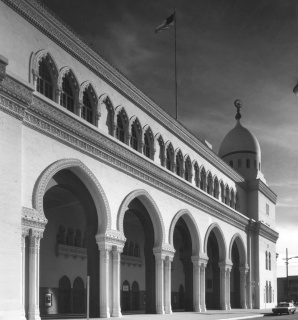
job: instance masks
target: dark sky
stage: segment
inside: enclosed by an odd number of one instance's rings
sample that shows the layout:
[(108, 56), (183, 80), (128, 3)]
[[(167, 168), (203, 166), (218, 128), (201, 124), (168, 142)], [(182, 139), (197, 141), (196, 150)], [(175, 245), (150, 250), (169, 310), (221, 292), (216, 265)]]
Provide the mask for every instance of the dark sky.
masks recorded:
[[(298, 226), (298, 165), (298, 98), (293, 94), (292, 89), (298, 81), (298, 0), (292, 0), (120, 0), (42, 0), (51, 10), (68, 24), (96, 50), (157, 104), (174, 117), (175, 113), (174, 68), (174, 28), (155, 34), (154, 29), (177, 8), (177, 60), (179, 121), (201, 140), (205, 139), (213, 145), (213, 150), (217, 153), (223, 137), (234, 127), (236, 110), (233, 103), (237, 99), (241, 99), (243, 103), (241, 123), (256, 135), (260, 143), (262, 152), (262, 169), (268, 184), (278, 196), (277, 215), (277, 230), (280, 234), (277, 250), (280, 254), (278, 275), (285, 276), (285, 266), (281, 259), (285, 254), (285, 248), (289, 247), (289, 256), (298, 255), (297, 237), (295, 233)], [(293, 263), (289, 269), (289, 274), (298, 274), (298, 266)]]

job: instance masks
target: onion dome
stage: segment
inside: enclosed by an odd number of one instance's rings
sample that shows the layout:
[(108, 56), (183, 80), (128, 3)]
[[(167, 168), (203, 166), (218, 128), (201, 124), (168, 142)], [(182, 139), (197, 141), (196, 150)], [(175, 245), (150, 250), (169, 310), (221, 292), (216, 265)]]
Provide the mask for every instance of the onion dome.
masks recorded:
[(234, 104), (237, 110), (236, 118), (237, 122), (235, 126), (224, 138), (220, 146), (219, 153), (218, 155), (226, 162), (248, 180), (256, 179), (263, 175), (261, 173), (261, 151), (259, 143), (257, 139), (254, 134), (250, 132), (247, 128), (243, 127), (240, 121), (241, 116), (240, 111), (241, 106), (242, 108), (242, 103), (240, 100), (236, 100)]

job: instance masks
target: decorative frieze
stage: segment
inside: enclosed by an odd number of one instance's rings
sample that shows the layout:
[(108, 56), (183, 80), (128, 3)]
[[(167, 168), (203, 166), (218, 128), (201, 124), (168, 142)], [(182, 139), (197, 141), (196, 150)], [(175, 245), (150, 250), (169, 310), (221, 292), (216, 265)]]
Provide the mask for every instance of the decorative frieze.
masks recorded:
[(22, 223), (22, 227), (25, 228), (29, 229), (33, 228), (38, 230), (39, 229), (44, 229), (48, 221), (43, 214), (42, 214), (36, 210), (31, 208), (22, 207), (22, 217), (21, 219)]
[(137, 266), (141, 267), (143, 264), (143, 258), (139, 257), (130, 256), (121, 254), (121, 263), (124, 264), (130, 265)]
[(78, 258), (76, 257), (83, 259), (87, 258), (87, 249), (85, 248), (72, 246), (61, 244), (56, 244), (55, 251), (57, 256), (62, 255), (63, 255), (66, 257), (73, 256), (71, 257)]

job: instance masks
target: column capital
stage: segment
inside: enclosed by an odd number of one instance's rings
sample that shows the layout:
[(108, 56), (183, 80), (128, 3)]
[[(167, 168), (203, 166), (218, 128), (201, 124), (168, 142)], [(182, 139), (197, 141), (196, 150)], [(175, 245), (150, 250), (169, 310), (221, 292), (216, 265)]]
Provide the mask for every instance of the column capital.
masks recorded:
[(38, 229), (32, 228), (34, 229), (30, 229), (29, 232), (29, 238), (36, 238), (34, 239), (39, 240), (44, 237), (43, 236), (44, 229)]
[(117, 230), (113, 230), (111, 229), (104, 233), (95, 235), (96, 240), (99, 250), (107, 250), (111, 251), (113, 249), (113, 250), (117, 250), (121, 253), (123, 249), (126, 241), (126, 239), (123, 233), (122, 233)]
[(249, 266), (247, 264), (244, 266), (239, 267), (239, 270), (241, 274), (247, 274), (249, 270)]
[(225, 260), (227, 261), (223, 261), (218, 263), (220, 270), (231, 271), (233, 264), (230, 260)]
[(175, 250), (173, 246), (169, 244), (167, 244), (163, 243), (161, 247), (157, 247), (153, 248), (153, 252), (156, 258), (157, 257), (161, 257), (159, 258), (163, 260), (167, 259), (171, 261), (173, 261), (174, 256), (175, 252)]

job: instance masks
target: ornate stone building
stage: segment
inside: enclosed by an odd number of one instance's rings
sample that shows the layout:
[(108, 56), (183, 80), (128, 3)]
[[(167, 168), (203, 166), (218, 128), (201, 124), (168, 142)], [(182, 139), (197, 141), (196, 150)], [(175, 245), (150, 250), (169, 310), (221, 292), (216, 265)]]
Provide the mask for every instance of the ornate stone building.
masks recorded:
[(0, 293), (0, 319), (40, 319), (43, 315), (68, 314), (86, 314), (87, 287), (90, 290), (90, 316), (95, 317), (118, 317), (123, 312), (171, 313), (176, 310), (203, 312), (207, 309), (260, 308), (276, 304), (276, 275), (275, 246), (278, 236), (275, 230), (275, 210), (276, 196), (268, 186), (261, 172), (261, 150), (258, 142), (252, 133), (241, 125), (239, 115), (235, 127), (223, 140), (218, 157), (205, 143), (199, 140), (173, 119), (89, 47), (61, 21), (35, 0), (0, 0), (0, 171), (0, 228), (1, 232)]

